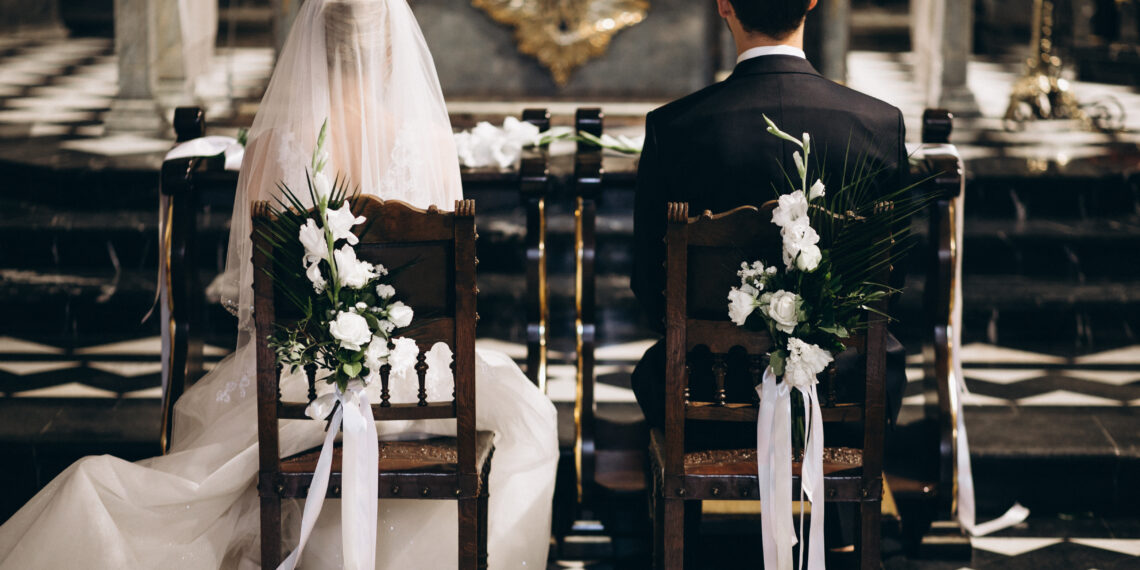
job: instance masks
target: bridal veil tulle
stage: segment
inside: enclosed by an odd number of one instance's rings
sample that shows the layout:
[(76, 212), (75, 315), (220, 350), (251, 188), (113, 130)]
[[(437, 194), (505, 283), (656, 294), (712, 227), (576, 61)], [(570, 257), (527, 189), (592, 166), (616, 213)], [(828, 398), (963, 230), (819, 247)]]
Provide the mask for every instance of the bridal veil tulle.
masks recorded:
[[(175, 407), (172, 453), (133, 464), (110, 456), (88, 457), (70, 466), (0, 528), (0, 569), (55, 568), (250, 568), (257, 567), (259, 528), (256, 494), (257, 448), (254, 373), (249, 207), (251, 201), (271, 198), (278, 181), (303, 189), (306, 166), (322, 122), (329, 119), (329, 172), (345, 176), (363, 192), (424, 207), (434, 204), (448, 207), (462, 195), (457, 158), (448, 117), (432, 59), (406, 0), (308, 0), (302, 7), (252, 126), (238, 185), (222, 291), (225, 305), (238, 316), (238, 349), (184, 394)], [(492, 568), (542, 568), (546, 563), (557, 452), (555, 408), (505, 355), (479, 351), (477, 368), (477, 424), (497, 434), (489, 488), (489, 563)], [(456, 508), (453, 502), (381, 500), (377, 545), (377, 568), (448, 568), (456, 565)], [(302, 568), (340, 568), (339, 501), (328, 500), (302, 560)], [(281, 454), (290, 455), (319, 445), (323, 437), (322, 422), (282, 422)], [(286, 503), (286, 549), (295, 545), (300, 505)], [(405, 430), (430, 433), (454, 432), (453, 422), (424, 423), (402, 426)], [(303, 388), (295, 377), (281, 382), (284, 395)], [(378, 429), (394, 429), (384, 421)]]

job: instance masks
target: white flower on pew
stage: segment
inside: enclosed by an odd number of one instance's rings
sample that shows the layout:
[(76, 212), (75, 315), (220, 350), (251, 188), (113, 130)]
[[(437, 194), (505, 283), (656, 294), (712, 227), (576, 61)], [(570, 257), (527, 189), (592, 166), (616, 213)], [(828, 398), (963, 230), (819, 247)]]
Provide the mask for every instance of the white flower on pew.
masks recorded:
[(376, 288), (377, 295), (382, 299), (389, 299), (393, 297), (396, 292), (394, 287), (388, 284), (379, 284)]
[(327, 222), (334, 241), (343, 239), (347, 240), (349, 245), (356, 245), (359, 241), (357, 237), (352, 233), (351, 228), (356, 225), (364, 223), (367, 219), (362, 216), (357, 217), (351, 212), (349, 203), (346, 200), (339, 209), (329, 209), (327, 213)]
[(337, 271), (337, 279), (340, 286), (360, 289), (366, 286), (369, 282), (377, 277), (372, 264), (358, 259), (354, 249), (347, 244), (334, 252)]
[(381, 336), (374, 335), (365, 350), (365, 365), (372, 373), (378, 373), (381, 367), (385, 364), (390, 353), (387, 339)]
[(327, 281), (323, 276), (321, 272), (319, 263), (310, 263), (306, 270), (306, 275), (313, 285), (314, 291), (318, 294), (323, 293), (327, 287)]
[(729, 316), (733, 323), (739, 326), (743, 326), (758, 304), (756, 296), (750, 291), (756, 291), (747, 285), (745, 285), (740, 288), (733, 287), (728, 295), (729, 305)]
[(323, 229), (317, 225), (314, 219), (308, 219), (305, 224), (300, 229), (299, 234), (299, 238), (305, 250), (305, 255), (303, 261), (307, 269), (310, 265), (315, 264), (319, 261), (328, 259), (328, 246)]
[(821, 179), (817, 179), (815, 183), (811, 186), (808, 197), (808, 201), (813, 201), (826, 195), (826, 193), (824, 184)]
[(802, 388), (807, 388), (814, 385), (818, 382), (817, 375), (825, 370), (833, 359), (830, 352), (814, 344), (809, 344), (797, 338), (793, 337), (788, 339), (788, 354), (785, 363), (784, 381), (793, 387)]
[(406, 327), (411, 323), (414, 313), (412, 308), (401, 301), (396, 301), (388, 307), (388, 318), (397, 327)]
[[(822, 256), (817, 245), (820, 239), (818, 234), (811, 226), (807, 216), (803, 216), (784, 226), (781, 231), (783, 248), (783, 261), (790, 270), (794, 265), (802, 271), (808, 272), (812, 271), (817, 267)], [(802, 254), (806, 257), (802, 262), (796, 259)]]
[(786, 333), (792, 333), (799, 322), (801, 317), (803, 300), (797, 293), (781, 290), (774, 293), (766, 293), (760, 297), (760, 310), (773, 321), (777, 329)]
[(781, 195), (778, 199), (778, 205), (772, 212), (772, 222), (779, 227), (784, 228), (806, 217), (808, 210), (808, 200), (802, 190), (797, 190), (787, 194)]
[(329, 323), (329, 333), (340, 342), (341, 347), (353, 351), (359, 351), (363, 345), (368, 344), (372, 337), (372, 332), (365, 318), (358, 314), (341, 310), (337, 315), (336, 319)]
[(393, 347), (388, 357), (388, 363), (390, 364), (392, 372), (398, 374), (403, 374), (414, 368), (419, 354), (419, 349), (414, 339), (403, 337), (393, 339)]

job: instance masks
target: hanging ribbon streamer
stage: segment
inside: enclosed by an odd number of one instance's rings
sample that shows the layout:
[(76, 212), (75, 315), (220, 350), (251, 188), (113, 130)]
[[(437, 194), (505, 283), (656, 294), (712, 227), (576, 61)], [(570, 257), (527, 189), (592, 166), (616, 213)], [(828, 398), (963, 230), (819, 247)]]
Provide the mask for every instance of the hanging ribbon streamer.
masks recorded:
[(342, 491), (342, 542), (345, 570), (370, 570), (375, 568), (375, 548), (378, 500), (378, 439), (371, 405), (360, 381), (354, 380), (343, 394), (338, 388), (334, 394), (327, 394), (311, 404), (310, 411), (318, 414), (334, 401), (339, 403), (329, 425), (303, 511), (299, 546), (279, 565), (278, 570), (291, 570), (295, 569), (322, 509), (329, 482), (334, 444), (337, 433), (343, 428)]
[[(952, 358), (948, 390), (952, 399), (951, 405), (956, 417), (955, 434), (957, 488), (957, 519), (962, 528), (972, 536), (983, 536), (1022, 522), (1029, 516), (1029, 509), (1016, 503), (1005, 513), (997, 519), (976, 525), (976, 507), (968, 438), (964, 417), (964, 399), (970, 394), (964, 381), (961, 357), (961, 339), (963, 306), (962, 283), (962, 250), (964, 234), (964, 209), (965, 193), (963, 187), (954, 201), (956, 234), (953, 250), (955, 254), (954, 280), (955, 286), (952, 292), (950, 333)], [(926, 149), (930, 151), (956, 153), (955, 147), (948, 145)]]
[(823, 441), (822, 417), (815, 386), (797, 389), (803, 394), (805, 421), (805, 455), (801, 470), (801, 537), (803, 533), (803, 502), (805, 498), (813, 504), (812, 518), (808, 538), (809, 548), (805, 562), (803, 542), (797, 540), (793, 524), (792, 493), (791, 388), (786, 382), (778, 383), (772, 369), (768, 366), (758, 389), (761, 399), (757, 423), (757, 461), (761, 503), (762, 539), (764, 558), (764, 568), (771, 570), (790, 570), (794, 567), (793, 548), (799, 542), (801, 567), (806, 563), (808, 570), (820, 570), (824, 569), (823, 500), (824, 496), (822, 463)]

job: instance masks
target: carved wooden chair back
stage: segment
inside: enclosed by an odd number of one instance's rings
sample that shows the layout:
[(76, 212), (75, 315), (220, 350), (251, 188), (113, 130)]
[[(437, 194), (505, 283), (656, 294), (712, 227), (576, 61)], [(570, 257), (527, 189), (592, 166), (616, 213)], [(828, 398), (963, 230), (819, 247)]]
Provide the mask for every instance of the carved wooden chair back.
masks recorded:
[[(684, 533), (675, 518), (681, 512), (668, 504), (709, 499), (758, 499), (755, 448), (706, 453), (685, 444), (686, 421), (705, 420), (742, 424), (735, 430), (753, 442), (759, 402), (751, 388), (760, 383), (771, 343), (770, 335), (736, 326), (727, 318), (727, 292), (740, 283), (737, 273), (743, 261), (763, 260), (767, 264), (781, 262), (780, 229), (770, 222), (774, 201), (760, 207), (742, 206), (717, 215), (709, 212), (690, 218), (687, 203), (670, 203), (667, 210), (665, 431), (652, 437), (657, 470), (658, 500), (664, 500), (664, 561), (665, 567), (678, 567), (683, 554), (683, 540), (669, 532)], [(866, 569), (878, 563), (878, 511), (881, 492), (885, 391), (885, 323), (872, 318), (866, 331), (845, 343), (867, 356), (865, 402), (835, 402), (834, 370), (823, 373), (820, 394), (824, 423), (864, 422), (864, 435), (860, 461), (851, 461), (851, 451), (825, 450), (825, 483), (827, 500), (873, 503), (873, 508), (863, 508), (861, 554)], [(730, 376), (747, 379), (747, 396), (734, 398), (728, 380)], [(844, 455), (844, 462), (828, 460)]]
[[(475, 342), (476, 306), (474, 200), (458, 200), (452, 213), (433, 207), (425, 211), (397, 201), (383, 201), (369, 195), (351, 198), (352, 212), (368, 220), (355, 228), (360, 242), (354, 247), (359, 258), (388, 268), (398, 297), (414, 309), (417, 316), (409, 328), (397, 334), (414, 339), (421, 350), (415, 369), (417, 402), (393, 403), (390, 396), (392, 379), (388, 365), (380, 371), (381, 400), (371, 404), (376, 421), (456, 418), (456, 439), (434, 457), (409, 457), (400, 465), (431, 465), (422, 474), (403, 468), (396, 474), (381, 471), (380, 497), (450, 499), (461, 502), (460, 540), (474, 535), (464, 531), (464, 501), (478, 499), (485, 503), (484, 483), (490, 454), (490, 435), (475, 432)], [(254, 204), (254, 306), (257, 335), (257, 385), (260, 468), (259, 489), (262, 497), (263, 535), (267, 534), (265, 512), (273, 512), (279, 498), (305, 496), (312, 473), (297, 466), (315, 466), (316, 454), (309, 452), (285, 459), (279, 458), (278, 422), (283, 419), (306, 420), (304, 409), (316, 396), (316, 368), (307, 368), (307, 401), (282, 401), (280, 385), (281, 372), (267, 338), (277, 325), (288, 322), (292, 311), (289, 302), (276, 294), (271, 262), (267, 259), (265, 242), (257, 230), (269, 217), (267, 203)], [(425, 353), (439, 342), (447, 345), (453, 354), (454, 393), (444, 401), (429, 401), (426, 380), (428, 369)], [(271, 535), (263, 544), (263, 562), (278, 555)], [(339, 495), (338, 461), (334, 460), (330, 497)], [(460, 546), (461, 566), (468, 567), (463, 554), (475, 552), (474, 541)], [(385, 461), (385, 445), (397, 446), (399, 442), (381, 442), (381, 467)], [(485, 529), (485, 504), (481, 513), (472, 512)], [(485, 561), (485, 535), (483, 531), (479, 556)], [(279, 533), (279, 510), (276, 528), (268, 531)], [(440, 469), (440, 462), (452, 465)]]

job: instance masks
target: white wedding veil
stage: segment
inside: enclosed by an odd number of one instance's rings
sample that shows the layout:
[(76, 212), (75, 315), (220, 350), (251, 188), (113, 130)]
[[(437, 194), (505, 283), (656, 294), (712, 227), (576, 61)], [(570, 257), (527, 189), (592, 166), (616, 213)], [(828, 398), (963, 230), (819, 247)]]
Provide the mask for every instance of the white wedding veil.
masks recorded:
[(284, 183), (300, 195), (307, 195), (306, 173), (321, 125), (327, 119), (329, 124), (327, 148), (330, 154), (326, 173), (347, 179), (352, 187), (381, 198), (400, 200), (422, 208), (435, 204), (448, 211), (462, 195), (458, 161), (448, 115), (433, 60), (407, 0), (307, 0), (302, 7), (281, 54), (250, 131), (235, 198), (226, 266), (221, 289), (223, 304), (239, 317), (239, 346), (245, 342), (251, 329), (252, 284), (250, 206), (253, 201), (274, 199), (277, 183)]

